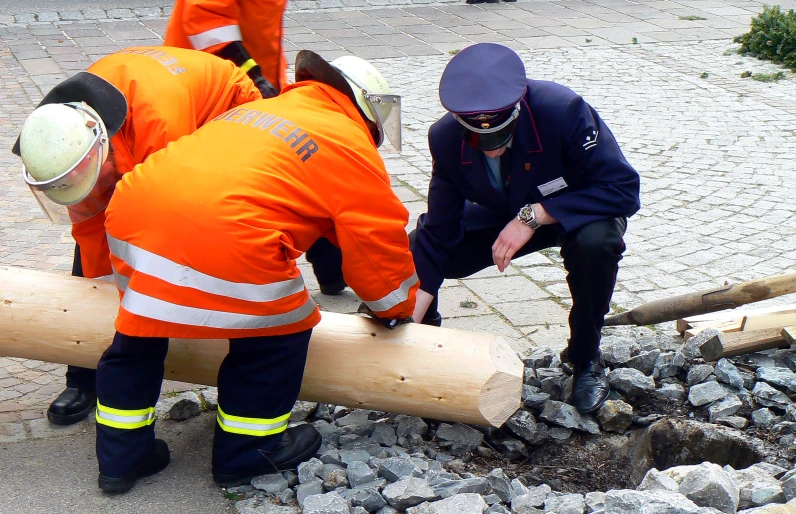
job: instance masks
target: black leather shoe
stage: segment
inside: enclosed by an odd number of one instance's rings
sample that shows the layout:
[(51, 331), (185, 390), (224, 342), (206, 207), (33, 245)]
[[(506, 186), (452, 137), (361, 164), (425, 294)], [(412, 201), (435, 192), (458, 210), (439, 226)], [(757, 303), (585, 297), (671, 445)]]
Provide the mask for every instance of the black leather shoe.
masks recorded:
[(609, 394), (609, 382), (606, 376), (604, 367), (599, 359), (595, 359), (590, 362), (581, 366), (575, 366), (574, 371), (572, 389), (572, 405), (582, 414), (590, 414), (598, 410), (606, 400)]
[(47, 411), (47, 416), (50, 422), (57, 425), (70, 425), (81, 421), (87, 417), (94, 408), (96, 403), (96, 392), (72, 387), (67, 387), (50, 405)]
[(223, 487), (231, 487), (249, 484), (253, 478), (265, 474), (271, 474), (287, 470), (294, 469), (301, 463), (308, 460), (315, 455), (322, 442), (322, 437), (314, 426), (307, 424), (303, 424), (298, 426), (287, 428), (279, 445), (271, 454), (264, 454), (268, 461), (260, 468), (234, 474), (224, 474), (213, 471), (214, 482)]
[(322, 294), (327, 295), (336, 295), (340, 293), (345, 289), (347, 285), (343, 279), (339, 279), (339, 280), (327, 283), (319, 283), (319, 287)]
[(466, 4), (475, 4), (484, 3), (485, 0), (466, 0)]
[(435, 312), (431, 313), (427, 312), (422, 319), (421, 324), (433, 326), (437, 327), (441, 327), (442, 322), (442, 318), (440, 312)]
[(110, 494), (119, 494), (124, 493), (132, 489), (138, 479), (158, 473), (167, 467), (170, 461), (170, 454), (168, 446), (166, 442), (160, 439), (156, 439), (153, 449), (150, 453), (139, 465), (134, 472), (127, 476), (119, 478), (107, 477), (100, 473), (98, 479), (99, 488), (104, 492)]

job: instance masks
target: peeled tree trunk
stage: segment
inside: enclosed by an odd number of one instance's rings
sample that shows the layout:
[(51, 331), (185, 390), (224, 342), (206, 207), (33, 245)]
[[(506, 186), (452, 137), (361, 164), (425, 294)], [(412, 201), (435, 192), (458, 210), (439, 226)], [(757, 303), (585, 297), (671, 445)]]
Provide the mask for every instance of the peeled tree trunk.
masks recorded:
[[(313, 331), (300, 396), (301, 400), (383, 411), (486, 426), (500, 426), (520, 407), (523, 381), (523, 364), (502, 338), (489, 334), (409, 324), (390, 330), (369, 319), (358, 316), (323, 312), (323, 320)], [(108, 282), (16, 268), (0, 267), (0, 355), (95, 368), (102, 354), (112, 342), (119, 298), (115, 285)], [(216, 386), (217, 371), (230, 346), (227, 340), (201, 340), (171, 339), (166, 364), (165, 379)]]

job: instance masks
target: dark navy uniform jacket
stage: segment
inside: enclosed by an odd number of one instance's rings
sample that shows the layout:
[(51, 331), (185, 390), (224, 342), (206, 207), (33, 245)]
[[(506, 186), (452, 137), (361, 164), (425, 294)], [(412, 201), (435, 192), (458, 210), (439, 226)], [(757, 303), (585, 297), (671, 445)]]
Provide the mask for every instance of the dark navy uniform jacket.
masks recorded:
[(454, 246), (461, 240), (465, 230), (504, 226), (528, 203), (541, 203), (547, 212), (559, 221), (561, 229), (568, 232), (595, 221), (630, 216), (640, 209), (639, 191), (640, 185), (639, 175), (624, 157), (613, 135), (594, 109), (578, 95), (564, 86), (547, 81), (527, 80), (527, 90), (521, 101), (521, 110), (516, 131), (511, 144), (511, 163), (506, 195), (491, 186), (485, 155), (464, 143), (461, 124), (448, 113), (430, 127), (428, 138), (433, 165), (428, 197), (428, 212), (419, 220), (413, 254), (422, 289), (435, 295), (443, 280), (442, 272)]

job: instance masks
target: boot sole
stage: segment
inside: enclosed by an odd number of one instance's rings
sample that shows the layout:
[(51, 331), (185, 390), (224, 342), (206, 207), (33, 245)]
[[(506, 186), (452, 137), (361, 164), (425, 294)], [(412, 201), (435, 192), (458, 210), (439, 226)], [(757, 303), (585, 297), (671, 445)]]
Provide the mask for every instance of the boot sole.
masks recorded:
[(47, 418), (52, 424), (64, 426), (75, 424), (87, 418), (94, 409), (95, 407), (95, 403), (91, 403), (88, 408), (75, 414), (65, 415), (53, 413), (49, 409), (47, 412)]

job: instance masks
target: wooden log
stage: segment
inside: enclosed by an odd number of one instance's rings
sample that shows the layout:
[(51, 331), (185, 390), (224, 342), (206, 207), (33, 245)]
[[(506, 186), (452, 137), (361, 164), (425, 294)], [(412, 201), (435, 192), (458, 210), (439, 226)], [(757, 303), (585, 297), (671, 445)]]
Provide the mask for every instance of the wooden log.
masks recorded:
[(785, 348), (789, 346), (782, 334), (782, 327), (751, 331), (727, 333), (721, 333), (712, 337), (700, 346), (700, 352), (706, 361), (714, 361), (725, 357), (729, 357), (766, 350), (778, 348)]
[(634, 324), (640, 326), (675, 320), (679, 318), (734, 308), (746, 304), (796, 292), (796, 273), (791, 273), (750, 281), (678, 296), (647, 303), (628, 311), (606, 318), (604, 322), (605, 326), (625, 325)]
[[(411, 324), (388, 330), (372, 320), (359, 316), (323, 312), (323, 319), (313, 332), (299, 399), (487, 426), (501, 426), (521, 405), (523, 366), (516, 354), (501, 337), (489, 334)], [(43, 272), (0, 267), (0, 356), (18, 357), (95, 368), (99, 359), (112, 340), (119, 298), (113, 283)], [(219, 366), (228, 350), (228, 340), (195, 340), (171, 339), (164, 378), (198, 384), (215, 385)]]

